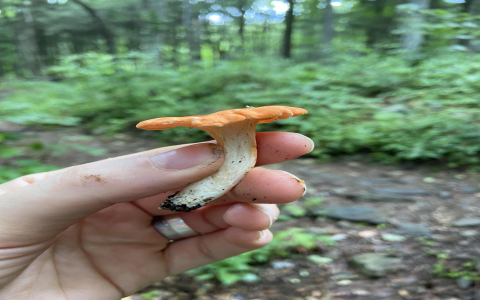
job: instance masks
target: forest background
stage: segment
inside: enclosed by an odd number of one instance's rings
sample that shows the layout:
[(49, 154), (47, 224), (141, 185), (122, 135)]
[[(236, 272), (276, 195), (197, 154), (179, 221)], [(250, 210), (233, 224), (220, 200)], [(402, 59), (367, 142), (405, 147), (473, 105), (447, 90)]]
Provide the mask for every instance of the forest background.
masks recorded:
[[(162, 145), (201, 141), (208, 138), (202, 131), (178, 128), (157, 132), (135, 130), (135, 123), (155, 117), (206, 114), (223, 109), (270, 105), (286, 105), (306, 108), (310, 114), (260, 126), (259, 130), (289, 130), (310, 136), (317, 146), (310, 157), (323, 161), (344, 157), (373, 164), (391, 164), (410, 168), (423, 164), (449, 170), (480, 171), (480, 0), (104, 0), (0, 0), (0, 183), (25, 174), (55, 169), (55, 155), (84, 152), (92, 157), (112, 154), (93, 142), (101, 138), (113, 150), (125, 135), (160, 141)], [(326, 236), (306, 232), (300, 226), (278, 232), (272, 246), (193, 271), (198, 280), (218, 280), (224, 285), (260, 279), (251, 265), (264, 263), (277, 256), (288, 257), (290, 248), (316, 249), (318, 243), (331, 246), (335, 243)], [(322, 205), (322, 197), (309, 197), (299, 206), (285, 206), (286, 219), (306, 217), (308, 209)], [(435, 267), (441, 276), (479, 280), (478, 273), (447, 273)], [(316, 255), (309, 255), (310, 261), (321, 264), (332, 261)], [(57, 132), (57, 140), (45, 138), (47, 132)], [(158, 296), (158, 291), (154, 291), (143, 300)]]
[[(167, 0), (163, 1), (145, 0), (1, 0), (0, 5), (0, 87), (3, 99), (0, 103), (0, 118), (8, 122), (54, 126), (82, 126), (97, 134), (114, 134), (134, 127), (136, 122), (154, 117), (210, 113), (219, 109), (280, 104), (303, 107), (310, 111), (309, 116), (283, 121), (284, 129), (298, 131), (311, 137), (316, 143), (315, 157), (324, 158), (345, 154), (368, 153), (374, 160), (389, 163), (436, 160), (450, 167), (467, 166), (474, 169), (479, 160), (480, 74), (480, 4), (478, 0), (417, 0), (403, 1), (381, 0), (287, 0)], [(161, 139), (172, 143), (196, 141), (202, 133), (179, 129), (159, 133)], [(22, 151), (8, 146), (8, 140), (19, 138), (3, 132), (2, 158), (19, 156)], [(273, 129), (274, 124), (264, 126), (264, 130)]]

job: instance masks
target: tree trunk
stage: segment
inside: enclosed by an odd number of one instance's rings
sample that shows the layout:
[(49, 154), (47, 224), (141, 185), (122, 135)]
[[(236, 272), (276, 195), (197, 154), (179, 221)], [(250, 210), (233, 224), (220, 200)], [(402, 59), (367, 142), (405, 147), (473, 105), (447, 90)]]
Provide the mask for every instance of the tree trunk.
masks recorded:
[(19, 47), (26, 64), (32, 75), (37, 76), (41, 76), (42, 67), (39, 50), (35, 33), (35, 26), (33, 16), (29, 7), (23, 7), (22, 11), (24, 19), (24, 26), (23, 30), (19, 39)]
[(13, 65), (16, 76), (20, 77), (24, 77), (25, 76), (24, 72), (25, 68), (22, 63), (24, 60), (22, 61), (21, 57), (23, 56), (22, 53), (22, 45), (20, 40), (21, 38), (21, 33), (16, 32), (16, 29), (14, 32), (15, 45), (14, 50), (15, 48), (15, 55), (17, 59), (15, 59)]
[(262, 55), (266, 55), (269, 47), (268, 41), (269, 33), (269, 28), (268, 23), (266, 20), (263, 24), (262, 37), (262, 45), (260, 50), (262, 54)]
[(192, 25), (192, 13), (191, 6), (189, 2), (189, 0), (183, 0), (182, 11), (182, 25), (184, 26), (186, 33), (186, 39), (189, 46), (190, 56), (191, 59), (198, 58), (200, 54), (199, 53), (199, 47), (200, 46), (196, 45), (197, 40), (195, 38), (195, 34), (194, 29)]
[(200, 51), (201, 45), (202, 25), (198, 18), (193, 20), (192, 21), (192, 29), (191, 27), (192, 33), (192, 47), (191, 45), (192, 53), (192, 59), (196, 61), (202, 60), (201, 59), (201, 55)]
[(71, 1), (81, 6), (92, 18), (98, 25), (99, 26), (99, 30), (106, 42), (108, 50), (108, 53), (113, 54), (117, 53), (116, 52), (115, 37), (113, 32), (106, 23), (94, 9), (85, 3), (81, 0), (73, 0)]
[(142, 9), (137, 6), (132, 6), (131, 9), (132, 14), (131, 15), (131, 25), (132, 23), (131, 30), (129, 40), (129, 50), (132, 51), (141, 51), (141, 41), (140, 41), (142, 26), (143, 25), (140, 11)]
[(332, 4), (331, 5), (332, 0), (327, 0), (326, 6), (325, 9), (324, 24), (323, 31), (323, 36), (322, 40), (323, 44), (322, 46), (330, 47), (331, 46), (334, 35), (334, 21), (335, 17)]
[(293, 0), (288, 0), (289, 5), (289, 9), (286, 13), (285, 22), (285, 27), (283, 43), (282, 56), (285, 58), (291, 58), (292, 38), (292, 34), (294, 21), (293, 8), (294, 3)]
[[(0, 60), (0, 78), (2, 78), (5, 74), (5, 68), (3, 63), (1, 59)], [(2, 56), (4, 55), (2, 50), (4, 50), (0, 48), (0, 57), (4, 57)]]
[(463, 7), (462, 12), (466, 13), (470, 13), (472, 5), (475, 2), (472, 0), (465, 0), (464, 4), (463, 2)]
[(244, 29), (245, 25), (244, 14), (243, 8), (245, 4), (245, 0), (238, 0), (238, 6), (241, 13), (241, 16), (239, 16), (239, 28), (238, 33), (241, 41), (241, 45), (243, 48), (244, 44)]
[(423, 44), (424, 39), (424, 35), (421, 29), (421, 25), (425, 22), (424, 15), (419, 11), (429, 8), (430, 0), (410, 0), (410, 7), (404, 12), (404, 16), (403, 27), (406, 28), (408, 32), (402, 35), (401, 40), (402, 49), (411, 52), (418, 52)]
[(365, 0), (361, 2), (361, 6), (372, 7), (367, 10), (375, 15), (368, 19), (366, 31), (367, 38), (366, 43), (367, 47), (371, 48), (376, 44), (382, 41), (386, 37), (390, 36), (392, 28), (391, 28), (393, 17), (389, 16), (385, 16), (384, 11), (385, 7), (389, 5), (388, 1), (384, 0), (379, 0), (373, 1)]
[(164, 42), (164, 37), (161, 26), (163, 21), (165, 18), (166, 12), (168, 9), (168, 1), (160, 1), (142, 0), (142, 9), (150, 11), (150, 22), (151, 30), (152, 34), (144, 37), (143, 45), (145, 43), (146, 52), (152, 57), (154, 61), (154, 65), (162, 65), (162, 50), (161, 48)]
[(468, 5), (468, 10), (467, 12), (472, 15), (478, 15), (480, 12), (480, 1), (478, 0), (470, 0), (469, 7)]
[[(466, 0), (464, 3), (463, 9), (462, 11), (471, 15), (476, 15), (478, 14), (480, 9), (479, 0)], [(465, 39), (461, 39), (457, 42), (461, 45), (472, 49), (472, 42), (475, 40)]]

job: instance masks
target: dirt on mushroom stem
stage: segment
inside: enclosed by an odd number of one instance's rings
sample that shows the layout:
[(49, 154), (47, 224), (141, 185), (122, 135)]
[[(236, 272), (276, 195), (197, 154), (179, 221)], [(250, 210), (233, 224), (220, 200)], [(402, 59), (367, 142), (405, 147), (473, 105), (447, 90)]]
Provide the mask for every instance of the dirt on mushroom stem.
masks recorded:
[(255, 132), (255, 128), (258, 123), (257, 120), (247, 119), (241, 122), (232, 123), (224, 126), (208, 127), (199, 127), (210, 134), (224, 150), (224, 162), (217, 172), (209, 176), (189, 185), (181, 191), (175, 194), (170, 196), (160, 205), (159, 209), (167, 209), (179, 212), (187, 212), (201, 207), (211, 201), (225, 194), (232, 188), (255, 166), (257, 155)]

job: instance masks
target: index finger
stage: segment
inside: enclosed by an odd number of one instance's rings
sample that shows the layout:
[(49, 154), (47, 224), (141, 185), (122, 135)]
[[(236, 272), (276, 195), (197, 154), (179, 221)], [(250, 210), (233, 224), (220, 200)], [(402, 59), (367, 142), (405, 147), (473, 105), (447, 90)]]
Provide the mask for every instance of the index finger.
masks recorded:
[[(288, 132), (261, 132), (256, 133), (257, 149), (258, 150), (256, 166), (260, 166), (265, 165), (283, 162), (302, 156), (312, 151), (314, 147), (313, 141), (309, 138), (301, 134)], [(41, 173), (26, 175), (0, 185), (0, 195), (12, 190), (25, 186), (56, 174), (62, 173), (73, 167), (69, 167), (53, 171)], [(154, 149), (137, 153), (124, 155), (107, 159), (120, 159), (132, 156), (152, 153), (159, 150)], [(177, 149), (186, 146), (187, 144), (165, 147), (161, 150), (167, 151)]]

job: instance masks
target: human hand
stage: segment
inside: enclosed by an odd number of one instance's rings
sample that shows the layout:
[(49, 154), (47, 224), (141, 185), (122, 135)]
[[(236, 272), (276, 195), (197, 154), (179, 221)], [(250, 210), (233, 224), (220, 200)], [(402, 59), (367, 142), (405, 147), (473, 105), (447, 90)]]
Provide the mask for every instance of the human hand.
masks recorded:
[[(204, 143), (168, 147), (82, 165), (52, 172), (28, 175), (0, 185), (0, 299), (49, 299), (90, 300), (120, 299), (166, 277), (262, 247), (270, 242), (272, 235), (267, 229), (280, 213), (275, 204), (292, 202), (304, 195), (304, 185), (287, 173), (256, 167), (227, 194), (198, 210), (179, 214), (187, 225), (201, 234), (171, 243), (151, 226), (154, 216), (177, 214), (170, 211), (158, 210), (158, 205), (175, 190), (211, 174), (221, 166), (224, 156), (215, 144)], [(310, 152), (313, 147), (311, 140), (299, 133), (257, 133), (258, 154), (257, 166), (275, 163), (295, 158)]]

